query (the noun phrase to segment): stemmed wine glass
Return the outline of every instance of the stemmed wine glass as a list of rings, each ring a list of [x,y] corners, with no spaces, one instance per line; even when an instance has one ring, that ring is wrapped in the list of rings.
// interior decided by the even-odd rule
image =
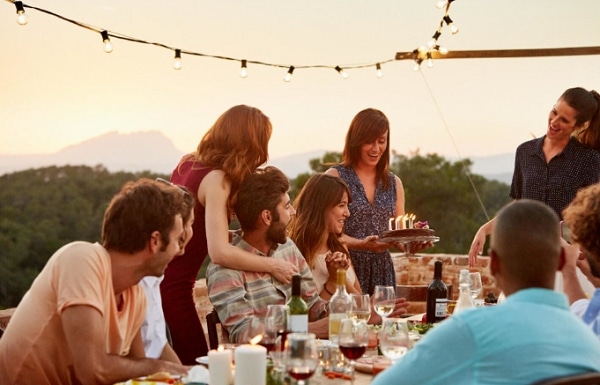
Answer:
[[[354,384],[354,373],[356,361],[359,358],[365,353],[368,342],[368,331],[367,322],[363,319],[348,318],[342,320],[340,324],[339,345],[340,350],[343,355],[350,360],[351,374],[351,384]]]
[[[471,272],[470,274],[469,272],[470,282],[470,289],[471,295],[474,301],[477,297],[478,297],[482,290],[482,285],[481,276],[479,272]]]
[[[351,306],[349,314],[349,318],[364,320],[368,322],[371,314],[371,307],[370,298],[369,294],[351,294]]]
[[[393,286],[389,286],[377,285],[374,290],[373,297],[373,306],[376,313],[381,316],[383,322],[386,317],[392,313],[395,307],[395,289]]]
[[[314,333],[289,333],[287,337],[285,358],[286,364],[286,370],[289,376],[296,380],[298,385],[305,385],[305,380],[311,377],[314,373],[319,363],[319,359],[317,350],[316,337]]]
[[[399,360],[408,350],[410,342],[408,325],[406,319],[396,318],[386,318],[383,322],[379,337],[379,346],[382,353],[384,355],[392,361],[392,364]]]

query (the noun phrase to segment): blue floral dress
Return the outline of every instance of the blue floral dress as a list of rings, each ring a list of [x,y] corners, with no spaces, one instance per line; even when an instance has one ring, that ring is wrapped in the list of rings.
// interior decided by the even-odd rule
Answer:
[[[389,172],[390,184],[389,190],[384,190],[381,182],[377,185],[373,205],[369,202],[362,184],[353,168],[337,165],[333,167],[338,171],[340,178],[346,182],[352,195],[352,201],[349,205],[350,217],[346,220],[344,232],[355,239],[362,239],[370,235],[379,235],[388,228],[390,218],[396,217],[396,186],[394,173]],[[376,285],[396,286],[394,266],[389,251],[375,252],[360,250],[350,250],[350,256],[362,290],[366,294],[372,294]]]

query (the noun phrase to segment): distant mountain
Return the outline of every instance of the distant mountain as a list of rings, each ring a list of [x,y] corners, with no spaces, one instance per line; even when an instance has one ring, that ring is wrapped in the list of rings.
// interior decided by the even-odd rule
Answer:
[[[101,164],[112,172],[122,171],[135,172],[147,170],[164,174],[170,174],[176,164],[184,153],[176,148],[170,139],[158,131],[149,131],[125,134],[111,132],[67,147],[55,153],[49,154],[14,155],[0,155],[0,175],[28,169],[50,166],[79,165],[96,166]],[[472,172],[490,179],[494,179],[510,184],[514,159],[514,154],[501,154],[487,157],[478,157],[470,158],[473,162]],[[268,164],[278,167],[290,178],[294,178],[300,174],[310,171],[309,160],[316,158],[321,158],[327,151],[322,149],[308,152],[296,154],[270,159]]]
[[[171,172],[183,153],[174,146],[171,140],[158,131],[149,131],[126,134],[121,134],[117,132],[110,132],[105,134],[65,148],[55,153],[49,154],[17,155],[0,155],[0,174],[48,166],[81,165],[94,166],[102,164],[111,172],[122,171],[136,172],[146,170],[167,174]]]

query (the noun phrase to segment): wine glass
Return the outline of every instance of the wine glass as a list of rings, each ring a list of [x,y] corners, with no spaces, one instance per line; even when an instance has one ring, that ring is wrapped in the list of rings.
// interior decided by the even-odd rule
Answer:
[[[373,306],[376,313],[381,316],[383,322],[386,317],[392,313],[395,307],[395,289],[393,286],[389,286],[377,285],[374,290],[373,299]]]
[[[379,346],[382,353],[384,355],[392,361],[392,364],[398,361],[408,350],[410,342],[408,325],[406,319],[396,318],[386,318],[383,322],[379,337]]]
[[[265,334],[265,319],[260,317],[256,315],[248,316],[248,325],[245,330],[242,331],[238,340],[242,343],[250,343],[252,340],[252,343],[261,343],[262,340]]]
[[[371,312],[370,298],[369,294],[351,294],[351,306],[349,314],[349,318],[364,320],[368,322]]]
[[[305,380],[311,377],[314,373],[319,363],[319,359],[317,350],[316,337],[314,333],[291,333],[287,335],[285,359],[286,363],[286,370],[289,376],[296,380],[298,385],[305,385]]]
[[[267,312],[265,318],[267,321],[268,328],[274,330],[276,335],[281,337],[279,351],[283,351],[288,331],[289,309],[287,305],[279,304],[275,305],[267,305]]]
[[[351,374],[351,384],[354,384],[354,371],[356,360],[362,356],[365,353],[368,342],[368,331],[367,322],[363,319],[358,319],[348,318],[342,320],[340,324],[339,343],[339,349],[344,356],[350,360]]]
[[[477,297],[478,297],[482,290],[482,285],[481,276],[479,272],[471,272],[470,274],[469,272],[470,282],[470,289],[471,295],[474,301]]]

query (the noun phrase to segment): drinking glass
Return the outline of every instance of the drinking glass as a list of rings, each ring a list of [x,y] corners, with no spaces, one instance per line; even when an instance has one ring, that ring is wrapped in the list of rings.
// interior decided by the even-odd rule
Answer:
[[[478,297],[482,290],[482,285],[481,276],[479,272],[471,272],[470,274],[469,272],[470,282],[470,289],[471,295],[474,301],[477,297]]]
[[[287,305],[268,305],[265,320],[266,330],[269,335],[273,333],[275,334],[274,341],[274,345],[269,353],[275,365],[282,362],[281,361],[284,350],[288,328],[287,329],[289,313]]]
[[[241,333],[239,340],[242,343],[250,343],[251,341],[254,343],[260,343],[264,337],[265,331],[265,319],[256,315],[248,316],[249,319],[247,328]]]
[[[392,286],[387,286],[377,285],[374,290],[373,299],[373,306],[376,313],[381,316],[382,320],[385,320],[385,316],[386,317],[392,313],[395,307],[395,288]]]
[[[365,353],[368,342],[368,331],[367,322],[363,319],[358,319],[348,318],[342,320],[340,324],[339,343],[339,348],[343,355],[350,360],[351,376],[351,384],[354,384],[354,373],[356,361],[359,358]]]
[[[311,377],[314,373],[319,363],[319,359],[317,350],[316,337],[314,333],[289,333],[287,337],[285,359],[286,370],[289,376],[296,380],[298,385],[305,385],[305,380]]]
[[[364,320],[368,322],[371,313],[371,309],[370,298],[369,294],[351,294],[351,306],[349,314],[349,318],[359,319]]]
[[[408,350],[410,342],[408,325],[406,319],[396,318],[386,318],[383,322],[379,337],[379,346],[382,353],[384,355],[392,361],[392,364],[398,361]]]

